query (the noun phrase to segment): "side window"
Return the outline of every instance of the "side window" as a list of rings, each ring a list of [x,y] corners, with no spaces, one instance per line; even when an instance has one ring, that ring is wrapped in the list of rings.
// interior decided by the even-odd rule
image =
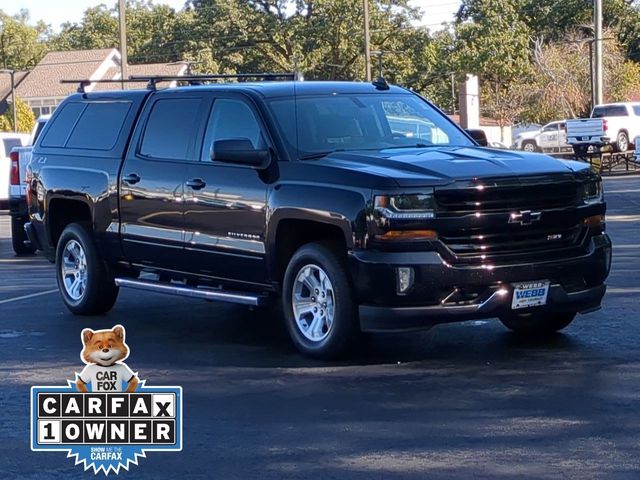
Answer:
[[[548,124],[548,125],[544,127],[543,131],[546,132],[556,132],[558,129],[558,124]]]
[[[130,102],[121,101],[123,102],[97,102],[88,104],[72,133],[66,146],[68,148],[77,148],[93,150],[109,151],[115,146],[121,131],[124,122],[131,106]]]
[[[606,117],[606,112],[605,107],[595,107],[593,111],[591,117],[594,118],[603,118],[605,115]]]
[[[633,108],[634,113],[636,116],[640,116],[640,105],[634,105]]]
[[[56,116],[52,119],[52,123],[42,140],[41,145],[44,147],[64,147],[71,132],[83,111],[86,107],[86,104],[76,102],[65,104]]]
[[[616,117],[623,116],[628,116],[627,108],[623,105],[614,105],[616,106],[611,106],[607,108],[607,116],[613,116],[611,117],[618,116]]]
[[[202,160],[210,160],[211,150],[215,141],[226,139],[233,139],[244,138],[249,139],[255,149],[260,149],[265,147],[265,143],[260,125],[255,115],[249,106],[244,102],[240,100],[223,98],[215,100],[211,114],[207,126],[201,156]]]
[[[139,153],[150,158],[176,160],[194,160],[191,148],[196,137],[198,125],[200,121],[199,111],[203,102],[201,98],[179,98],[161,99],[155,102],[146,124]]]

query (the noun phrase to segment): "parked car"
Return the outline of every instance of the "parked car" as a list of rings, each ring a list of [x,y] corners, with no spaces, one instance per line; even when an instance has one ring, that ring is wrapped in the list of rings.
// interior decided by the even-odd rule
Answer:
[[[11,217],[12,247],[15,253],[19,255],[34,253],[34,249],[26,244],[27,238],[24,229],[24,225],[28,218],[28,214],[26,202],[26,169],[31,159],[33,145],[40,134],[50,115],[42,115],[37,120],[35,124],[26,146],[17,146],[12,149],[10,153],[11,168],[10,172],[9,201],[9,213]]]
[[[629,102],[598,105],[594,108],[589,119],[577,119],[567,120],[567,133],[568,141],[577,153],[585,151],[589,146],[599,149],[610,144],[618,152],[626,152],[633,148],[630,139],[634,139],[640,135],[640,103]]]
[[[28,201],[31,221],[25,226],[31,243],[55,263],[57,280],[63,301],[73,314],[99,315],[113,308],[120,287],[250,305],[281,304],[286,325],[295,346],[306,355],[328,358],[345,353],[363,331],[410,331],[446,322],[496,317],[516,332],[542,334],[560,330],[572,322],[577,313],[599,309],[611,263],[611,242],[605,232],[605,205],[600,177],[582,162],[565,162],[542,155],[483,148],[427,100],[405,89],[377,82],[248,82],[181,87],[156,91],[152,89],[73,94],[59,106],[37,141],[29,168]],[[398,131],[398,115],[430,126],[430,132],[418,139]]]
[[[515,138],[513,148],[530,152],[558,153],[564,151],[571,150],[571,145],[567,144],[566,125],[566,121],[555,121],[547,124],[537,130],[519,133]]]
[[[1,208],[6,208],[9,198],[9,189],[11,165],[10,156],[11,150],[15,147],[25,145],[28,141],[30,137],[29,134],[24,134],[9,132],[0,132],[0,202]]]

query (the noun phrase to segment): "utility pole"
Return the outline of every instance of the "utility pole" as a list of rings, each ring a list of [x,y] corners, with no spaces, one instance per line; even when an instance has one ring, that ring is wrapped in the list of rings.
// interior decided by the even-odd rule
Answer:
[[[456,104],[455,87],[455,73],[451,71],[451,99],[452,105],[451,107],[452,115],[455,115],[456,111],[456,107],[455,109]]]
[[[120,49],[121,59],[121,73],[122,87],[124,90],[125,83],[124,81],[128,79],[128,75],[127,71],[128,65],[127,52],[126,29],[126,9],[125,0],[118,0],[119,22]]]
[[[603,103],[603,49],[602,26],[603,21],[602,14],[602,0],[594,0],[594,6],[595,40],[595,98],[594,98],[596,105]]]
[[[16,93],[15,86],[16,88],[15,81],[15,75],[16,71],[9,69],[2,69],[0,72],[1,73],[9,74],[11,83],[11,93],[13,113],[13,131],[17,133],[18,132],[17,113],[17,102]]]
[[[365,77],[367,82],[371,82],[371,61],[370,42],[369,19],[369,7],[368,0],[363,0],[364,24],[364,37],[365,59],[365,70],[366,68]]]

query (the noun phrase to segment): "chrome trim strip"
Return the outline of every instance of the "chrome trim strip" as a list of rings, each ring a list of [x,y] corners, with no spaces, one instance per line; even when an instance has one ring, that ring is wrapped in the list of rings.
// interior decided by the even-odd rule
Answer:
[[[208,290],[184,286],[180,286],[168,284],[163,284],[149,281],[145,281],[122,278],[116,278],[115,282],[117,286],[173,295],[216,301],[220,301],[247,305],[258,306],[263,303],[264,297],[247,293],[234,293],[226,291],[218,291]]]

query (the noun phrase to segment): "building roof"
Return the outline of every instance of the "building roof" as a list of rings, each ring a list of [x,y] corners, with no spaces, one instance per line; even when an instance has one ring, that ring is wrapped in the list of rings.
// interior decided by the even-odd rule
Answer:
[[[116,49],[90,50],[54,52],[49,52],[44,57],[21,83],[17,90],[18,96],[22,98],[53,97],[64,97],[74,92],[78,86],[71,84],[61,84],[60,81],[64,79],[85,79],[94,77],[104,63],[110,61],[119,61],[120,56]]]
[[[0,74],[0,101],[4,101],[10,96],[11,92],[11,76],[8,74]],[[24,71],[16,71],[14,78],[16,88],[20,83],[24,79],[28,72]]]
[[[143,64],[129,65],[127,73],[130,76],[180,76],[184,75],[188,67],[187,63],[157,63],[155,64]],[[92,91],[101,91],[118,90],[122,88],[122,84],[118,83],[97,83]],[[103,79],[118,80],[121,78],[121,71],[120,67],[112,67],[104,74]],[[141,89],[146,88],[147,82],[134,82],[124,84],[125,89]]]
[[[74,84],[62,84],[60,80],[105,79],[120,79],[120,55],[118,50],[112,49],[49,52],[23,80],[17,89],[17,95],[21,98],[27,99],[34,98],[65,97],[75,92],[78,86]],[[187,63],[173,63],[171,64],[151,64],[129,65],[128,75],[162,75],[179,76],[183,75],[187,68]],[[108,84],[93,83],[87,90],[117,90],[121,88],[120,83]],[[127,89],[140,88],[145,88],[146,82],[125,84]],[[0,94],[3,86],[0,82]]]

